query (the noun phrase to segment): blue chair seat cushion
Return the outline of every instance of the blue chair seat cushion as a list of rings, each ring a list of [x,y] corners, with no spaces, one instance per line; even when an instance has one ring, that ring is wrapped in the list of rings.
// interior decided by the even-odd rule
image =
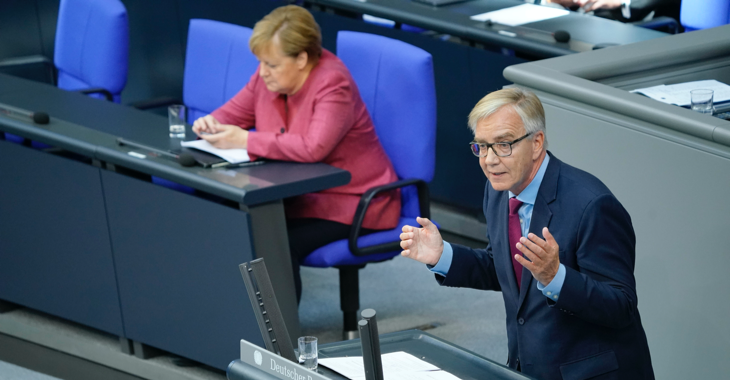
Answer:
[[[9,133],[8,134],[6,131],[5,136],[6,141],[7,141],[19,144],[23,143],[25,139],[23,137]]]
[[[5,137],[6,141],[13,142],[13,143],[22,144],[24,141],[26,139],[20,136],[8,133],[5,133]],[[51,146],[46,144],[34,141],[30,141],[33,148],[40,149],[44,149],[51,148]]]
[[[323,268],[335,266],[357,265],[388,260],[400,254],[401,250],[364,256],[356,256],[351,253],[348,247],[348,240],[344,239],[329,244],[319,248],[308,255],[302,264],[306,266]],[[401,217],[397,227],[391,230],[378,232],[363,236],[358,239],[358,246],[363,247],[396,241],[400,241],[400,235],[403,226],[407,225],[414,226],[419,226],[415,217]]]
[[[189,194],[195,194],[195,189],[169,180],[154,176],[151,177],[152,183],[178,191]]]

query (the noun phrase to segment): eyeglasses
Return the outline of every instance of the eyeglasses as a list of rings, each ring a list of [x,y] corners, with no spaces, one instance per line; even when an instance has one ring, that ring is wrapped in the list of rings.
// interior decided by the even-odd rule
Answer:
[[[512,145],[515,144],[531,135],[534,132],[531,132],[513,141],[509,142],[502,142],[490,144],[484,143],[471,142],[470,147],[473,154],[478,157],[486,157],[488,154],[488,150],[491,148],[497,156],[502,157],[506,157],[511,155],[512,151]]]

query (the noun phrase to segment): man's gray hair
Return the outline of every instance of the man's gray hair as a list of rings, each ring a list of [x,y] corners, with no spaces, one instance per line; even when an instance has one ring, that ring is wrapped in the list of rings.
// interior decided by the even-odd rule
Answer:
[[[517,87],[513,87],[496,91],[489,94],[482,98],[475,106],[469,114],[468,123],[469,128],[474,132],[479,121],[490,116],[504,106],[510,106],[515,110],[522,120],[526,133],[535,133],[541,130],[545,136],[544,143],[544,148],[547,149],[547,141],[544,109],[540,100],[534,93]]]

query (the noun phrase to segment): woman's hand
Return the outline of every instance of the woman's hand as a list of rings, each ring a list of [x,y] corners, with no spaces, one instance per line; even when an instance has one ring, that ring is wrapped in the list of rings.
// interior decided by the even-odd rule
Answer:
[[[222,124],[219,123],[214,125],[215,126],[209,130],[214,131],[209,134],[204,133],[198,134],[199,137],[207,141],[213,146],[220,149],[246,149],[247,147],[248,136],[249,132],[246,130],[234,125]]]
[[[203,134],[214,134],[219,132],[219,126],[221,125],[218,120],[211,115],[207,115],[197,119],[194,123],[192,129],[194,133],[199,136]]]
[[[192,129],[199,137],[207,141],[216,148],[223,149],[233,149],[237,148],[242,149],[247,149],[248,131],[234,125],[222,124],[211,115],[207,115],[197,119],[194,123]]]
[[[621,0],[576,0],[576,3],[587,12],[594,11],[600,9],[615,9],[621,7]]]

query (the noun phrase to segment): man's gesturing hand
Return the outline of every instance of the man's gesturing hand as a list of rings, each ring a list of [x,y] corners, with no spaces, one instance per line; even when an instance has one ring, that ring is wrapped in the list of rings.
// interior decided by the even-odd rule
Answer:
[[[545,287],[550,283],[557,273],[560,265],[559,258],[559,247],[554,238],[545,226],[543,232],[544,240],[531,233],[526,237],[521,237],[520,242],[515,245],[528,258],[526,259],[520,255],[515,255],[515,259],[532,273],[535,278]]]
[[[418,228],[407,225],[403,227],[400,235],[402,252],[401,255],[429,265],[435,265],[439,260],[443,252],[443,240],[437,228],[429,219],[417,217],[417,221],[423,228]]]

